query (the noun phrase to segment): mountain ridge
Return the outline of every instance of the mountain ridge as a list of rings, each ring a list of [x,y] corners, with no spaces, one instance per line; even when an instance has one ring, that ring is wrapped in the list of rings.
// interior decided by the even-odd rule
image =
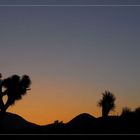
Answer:
[[[33,130],[39,127],[40,126],[36,124],[28,121],[22,117],[16,114],[10,113],[11,112],[6,112],[5,116],[2,123],[3,125],[3,129],[7,131],[11,131],[24,130],[28,130],[26,131],[30,130]]]
[[[65,123],[57,121],[56,121],[53,123],[45,125],[38,125],[34,123],[28,121],[22,117],[16,114],[11,113],[7,112],[9,113],[6,113],[5,117],[1,124],[2,124],[0,128],[0,133],[12,133],[23,134],[125,134],[140,134],[140,121],[138,116],[137,118],[134,116],[108,116],[107,118],[99,117],[97,118],[87,113],[82,113],[78,115],[69,121],[70,122]]]

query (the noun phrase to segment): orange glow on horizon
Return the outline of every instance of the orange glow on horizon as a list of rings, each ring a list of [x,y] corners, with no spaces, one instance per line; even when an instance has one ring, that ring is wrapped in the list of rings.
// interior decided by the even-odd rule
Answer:
[[[101,99],[101,91],[95,88],[95,87],[91,88],[87,85],[80,85],[81,83],[79,85],[74,83],[70,85],[70,89],[66,83],[48,83],[46,82],[43,86],[39,80],[37,81],[41,84],[39,85],[38,86],[35,82],[31,88],[32,89],[22,100],[15,102],[17,103],[13,106],[9,107],[8,112],[11,112],[19,115],[25,119],[26,120],[33,123],[41,125],[46,125],[52,123],[56,120],[62,121],[65,123],[69,121],[78,115],[82,113],[89,113],[89,114],[94,116],[95,117],[100,117],[101,115],[101,109],[97,105],[98,100]],[[116,107],[115,111],[110,113],[110,115],[120,115],[122,107],[129,105],[129,100],[124,99],[119,97],[117,90],[113,92],[116,97]],[[136,107],[135,103],[131,103],[131,107]],[[71,93],[75,93],[76,94],[71,94]]]

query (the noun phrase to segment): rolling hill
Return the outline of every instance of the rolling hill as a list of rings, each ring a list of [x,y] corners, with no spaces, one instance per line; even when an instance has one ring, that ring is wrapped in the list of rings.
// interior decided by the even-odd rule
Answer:
[[[2,123],[3,130],[2,132],[10,133],[13,132],[24,132],[22,133],[27,132],[29,132],[37,130],[39,127],[40,129],[40,126],[36,124],[30,122],[26,120],[18,115],[11,113],[9,113],[7,112],[4,119]]]
[[[6,113],[4,120],[0,123],[0,134],[26,134],[104,134],[130,134],[140,134],[140,122],[139,117],[133,116],[109,116],[106,118],[101,118],[103,117],[96,118],[93,116],[87,113],[83,113],[78,115],[71,120],[67,123],[56,121],[54,123],[40,126],[40,125],[35,124],[28,121],[18,115],[10,113]]]

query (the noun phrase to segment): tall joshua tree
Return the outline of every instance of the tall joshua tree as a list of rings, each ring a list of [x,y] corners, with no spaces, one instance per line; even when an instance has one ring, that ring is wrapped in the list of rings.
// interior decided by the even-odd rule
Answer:
[[[3,80],[2,85],[3,88],[4,86],[5,90],[6,91],[1,92],[1,97],[5,96],[6,94],[8,98],[6,103],[4,104],[3,102],[4,106],[0,106],[1,112],[6,112],[6,111],[8,108],[10,106],[14,104],[15,104],[16,101],[22,99],[22,98],[26,93],[27,95],[27,89],[28,91],[31,84],[31,81],[29,76],[28,75],[24,75],[21,77],[17,75],[13,75],[13,76],[7,78]],[[2,98],[1,101],[3,101]]]
[[[102,99],[99,100],[98,105],[100,107],[102,107],[102,117],[106,118],[108,115],[110,111],[115,109],[115,101],[116,99],[114,95],[109,91],[104,91],[106,92],[102,93]]]

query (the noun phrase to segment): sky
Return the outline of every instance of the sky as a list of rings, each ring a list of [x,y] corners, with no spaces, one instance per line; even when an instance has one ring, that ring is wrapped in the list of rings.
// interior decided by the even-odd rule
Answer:
[[[111,2],[99,1],[86,1],[82,0],[72,1],[60,1],[60,3],[53,1],[33,1],[15,1],[11,2],[7,1],[0,1],[0,66],[1,64],[0,71],[3,75],[3,79],[15,74],[17,74],[21,76],[25,74],[29,75],[32,81],[31,89],[25,97],[14,105],[8,108],[8,112],[16,113],[31,122],[43,125],[51,123],[57,120],[67,122],[77,115],[84,112],[88,113],[96,117],[101,116],[101,110],[97,105],[97,103],[102,96],[101,93],[107,90],[111,91],[116,97],[116,110],[111,114],[116,115],[121,113],[122,108],[127,106],[133,109],[139,106],[140,98],[140,38],[139,40],[140,34],[140,6],[78,6],[78,4],[89,5],[100,4],[126,4],[115,1]],[[128,0],[129,4],[138,4],[137,1],[133,1]],[[37,6],[37,4],[47,5],[45,6]],[[49,6],[46,4],[54,4],[55,6]],[[27,4],[28,6],[20,6],[23,4]],[[74,6],[67,6],[70,4],[76,5]],[[5,6],[8,5],[16,4],[13,6]],[[36,6],[30,6],[32,4],[36,4]],[[18,6],[14,6],[17,4],[22,4]],[[62,6],[56,6],[60,4]]]

